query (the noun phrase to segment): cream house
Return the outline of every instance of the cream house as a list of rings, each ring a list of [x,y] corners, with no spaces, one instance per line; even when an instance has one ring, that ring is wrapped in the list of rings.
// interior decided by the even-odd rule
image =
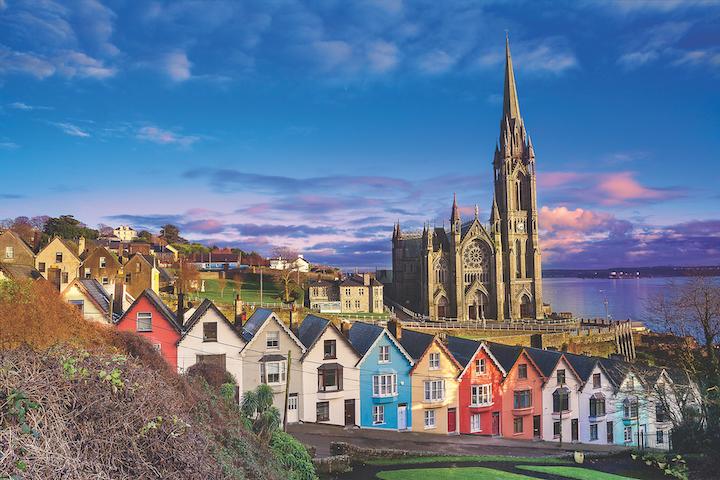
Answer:
[[[113,324],[113,319],[118,318],[122,313],[122,308],[118,308],[119,311],[114,311],[114,305],[113,298],[99,282],[95,279],[75,278],[61,293],[62,298],[69,303],[76,306],[85,319],[88,320],[108,324]]]
[[[55,236],[37,255],[35,259],[35,268],[61,292],[77,277],[81,261],[79,257],[78,246],[67,240]]]
[[[177,358],[178,371],[183,372],[197,363],[204,362],[217,363],[235,377],[239,392],[243,392],[243,363],[241,353],[246,344],[245,340],[235,327],[210,300],[206,299],[192,312],[183,329],[184,333],[178,342]]]
[[[300,360],[302,371],[302,395],[299,399],[300,420],[306,422],[326,423],[344,426],[359,425],[360,404],[359,371],[355,366],[361,358],[348,340],[330,320],[312,315],[307,315],[298,329],[298,337],[306,348],[306,352]]]
[[[301,394],[302,378],[300,364],[300,360],[306,350],[304,346],[275,313],[267,309],[257,309],[242,327],[242,338],[246,343],[241,352],[242,363],[243,391],[254,390],[259,384],[267,384],[272,388],[274,395],[273,405],[278,408],[283,419],[285,411],[285,388],[289,384],[288,422],[295,422],[299,421],[298,401]]]

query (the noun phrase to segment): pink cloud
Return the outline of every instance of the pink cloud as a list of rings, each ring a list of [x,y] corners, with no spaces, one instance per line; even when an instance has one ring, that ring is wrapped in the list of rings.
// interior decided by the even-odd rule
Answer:
[[[205,220],[200,220],[188,222],[184,226],[185,229],[193,232],[206,233],[216,233],[221,232],[224,228],[224,224],[218,220],[212,219],[207,219]]]
[[[547,172],[539,174],[538,182],[540,187],[545,188],[553,188],[563,186],[576,181],[584,176],[584,174],[567,171],[565,172]]]
[[[599,228],[606,227],[614,220],[613,216],[609,214],[601,212],[597,213],[579,208],[572,210],[565,207],[558,207],[551,209],[547,206],[543,206],[540,211],[540,228],[547,232],[552,232],[568,230],[584,232],[591,231],[595,231]]]
[[[625,203],[629,203],[640,200],[658,200],[670,198],[677,196],[677,192],[650,188],[644,186],[634,179],[632,172],[618,172],[604,175],[597,186],[597,191],[606,194],[600,202],[609,205],[616,205]]]

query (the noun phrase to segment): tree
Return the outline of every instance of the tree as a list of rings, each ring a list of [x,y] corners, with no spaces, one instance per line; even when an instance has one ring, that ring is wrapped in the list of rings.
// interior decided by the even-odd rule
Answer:
[[[100,236],[109,236],[113,235],[114,230],[113,227],[103,223],[101,223],[97,225],[97,229]]]
[[[273,400],[274,394],[271,387],[265,384],[261,384],[256,389],[244,393],[241,408],[241,412],[251,423],[252,429],[261,439],[267,443],[270,439],[274,431],[279,430],[281,415],[277,408],[273,406]]]
[[[225,297],[224,296],[224,291],[227,285],[227,280],[224,274],[224,272],[222,272],[218,278],[217,283],[218,281],[218,287],[220,291],[221,298]]]
[[[298,252],[290,247],[284,246],[278,246],[273,248],[272,253],[272,258],[280,258],[285,260],[291,262],[298,258]]]
[[[170,224],[166,224],[161,228],[160,233],[160,237],[162,238],[170,244],[181,243],[186,243],[186,240],[180,236],[180,232],[178,227],[174,225]]]
[[[200,275],[195,266],[188,262],[181,261],[179,266],[176,283],[176,286],[179,292],[186,293],[191,293],[197,291],[200,285]]]
[[[76,219],[71,215],[61,215],[63,216],[49,218],[45,224],[43,232],[49,239],[55,236],[59,236],[60,238],[73,240],[82,236],[88,239],[96,239],[98,236],[98,231],[93,229],[88,228],[85,224]]]
[[[138,239],[145,242],[150,243],[152,243],[153,237],[152,233],[146,230],[141,230],[138,234]]]

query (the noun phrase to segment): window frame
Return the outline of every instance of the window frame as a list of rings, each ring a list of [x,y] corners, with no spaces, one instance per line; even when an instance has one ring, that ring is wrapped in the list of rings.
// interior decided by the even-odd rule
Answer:
[[[473,433],[478,433],[482,432],[481,417],[482,416],[478,413],[474,413],[470,415],[470,432]]]
[[[493,404],[493,399],[492,384],[472,384],[471,387],[471,400],[470,407],[482,407],[489,406]]]
[[[531,408],[533,404],[532,399],[532,392],[529,388],[524,390],[518,390],[513,392],[513,409],[520,409]],[[527,402],[523,401],[527,398]],[[527,403],[527,405],[524,404]]]
[[[594,424],[590,424],[589,435],[590,442],[591,441],[595,441],[599,440],[599,428],[597,423],[592,423]]]
[[[524,431],[524,417],[522,416],[517,416],[513,418],[513,433],[516,434],[522,434]]]
[[[380,425],[385,424],[384,412],[384,405],[373,405],[372,412],[372,417],[373,425]]]
[[[438,352],[430,352],[428,358],[428,366],[429,370],[439,370],[440,368],[440,353]]]
[[[383,364],[390,363],[390,345],[380,345],[379,348],[379,354],[378,363]]]
[[[424,383],[424,401],[428,403],[434,403],[441,402],[445,400],[445,380],[425,380]]]
[[[424,412],[424,429],[432,429],[436,428],[436,413],[434,409],[425,409]]]
[[[212,342],[218,342],[218,331],[217,326],[218,328],[217,322],[203,322],[203,342],[211,343]],[[208,327],[214,327],[214,337],[208,336]]]
[[[279,361],[260,362],[260,377],[261,383],[269,385],[283,385],[286,381],[286,360],[277,360]],[[272,373],[273,376],[278,375],[278,382],[270,381],[270,375],[268,367],[275,367],[277,364],[278,373]]]
[[[326,422],[330,421],[330,410],[329,401],[317,401],[316,404],[316,422]],[[321,418],[321,414],[320,416],[321,410],[323,414]]]
[[[487,372],[487,363],[485,358],[478,358],[480,359],[475,359],[475,371],[476,375],[485,375]]]
[[[527,363],[522,363],[518,365],[518,376],[517,374],[518,379],[528,379],[527,375],[528,371],[527,367]]]
[[[280,331],[267,331],[266,334],[266,350],[280,350]],[[271,340],[271,335],[277,337],[273,340]]]
[[[602,384],[601,375],[600,373],[594,373],[593,376],[593,388],[596,389],[602,388]]]
[[[141,333],[148,333],[153,331],[153,323],[152,325],[153,316],[152,312],[136,312],[136,332]],[[149,321],[149,327],[141,329],[140,327],[141,315],[145,318],[142,319]]]
[[[383,398],[396,396],[398,395],[397,384],[397,373],[390,373],[388,374],[377,374],[372,376],[372,394],[373,398]]]
[[[337,359],[337,341],[334,339],[326,339],[323,343],[323,356],[325,360],[330,359]],[[330,353],[328,353],[328,347],[330,347]]]

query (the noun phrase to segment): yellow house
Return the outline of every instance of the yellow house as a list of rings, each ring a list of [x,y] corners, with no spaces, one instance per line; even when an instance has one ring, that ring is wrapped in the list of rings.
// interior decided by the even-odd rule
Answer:
[[[72,242],[55,236],[37,255],[35,259],[35,268],[61,292],[77,277],[81,261],[79,257],[79,247]]]
[[[395,335],[403,347],[412,357],[416,364],[410,372],[412,388],[412,431],[442,434],[455,434],[459,433],[458,424],[458,401],[459,383],[457,378],[462,368],[443,343],[441,337],[409,330],[403,331],[399,325],[393,327]]]

